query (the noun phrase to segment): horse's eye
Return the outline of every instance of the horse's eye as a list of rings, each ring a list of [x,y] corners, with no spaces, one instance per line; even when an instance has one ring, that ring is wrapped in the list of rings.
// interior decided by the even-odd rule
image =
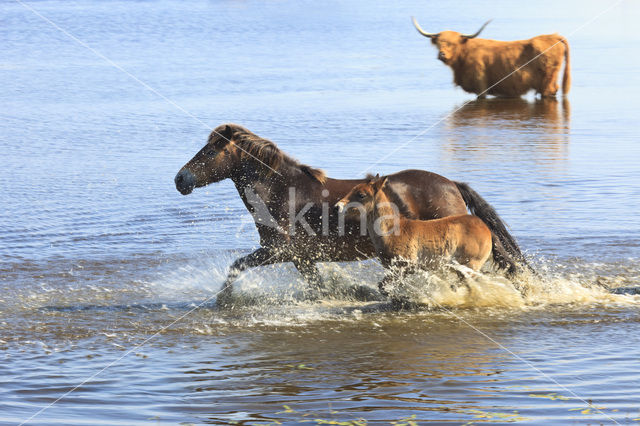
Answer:
[[[210,156],[215,156],[216,152],[215,149],[211,148],[208,149],[204,151],[205,155]]]
[[[357,194],[357,197],[361,199],[365,198],[365,194],[361,192]]]

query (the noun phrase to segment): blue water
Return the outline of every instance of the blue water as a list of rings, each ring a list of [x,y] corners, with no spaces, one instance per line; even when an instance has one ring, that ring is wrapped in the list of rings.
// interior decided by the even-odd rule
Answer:
[[[247,273],[242,283],[247,294],[260,298],[229,314],[212,308],[192,314],[89,384],[35,418],[38,423],[89,424],[270,422],[275,419],[296,423],[308,417],[339,420],[393,421],[414,416],[421,421],[480,421],[479,412],[521,413],[518,422],[581,423],[632,422],[638,417],[640,380],[633,367],[638,354],[638,301],[632,296],[611,299],[589,289],[595,282],[621,288],[638,286],[640,247],[640,150],[637,119],[640,108],[640,41],[637,2],[411,2],[298,2],[284,1],[122,2],[2,1],[0,7],[0,128],[1,143],[0,194],[0,349],[3,353],[0,422],[19,423],[217,290],[231,261],[260,243],[250,218],[230,181],[214,184],[185,197],[176,192],[172,177],[205,143],[210,129],[224,122],[236,122],[277,143],[285,152],[340,179],[420,167],[469,184],[497,209],[534,263],[550,275],[538,301],[511,304],[496,289],[495,302],[460,308],[458,313],[583,397],[608,410],[583,414],[584,403],[459,321],[442,312],[384,313],[349,300],[301,303],[287,289],[305,287],[289,264]],[[429,31],[452,29],[473,33],[487,18],[494,18],[482,37],[514,40],[557,31],[570,39],[573,83],[568,100],[542,103],[532,98],[478,102],[452,84],[451,71],[436,59],[436,50],[411,27],[411,14]],[[323,266],[322,273],[336,283],[373,284],[382,271],[373,263]],[[548,398],[554,392],[571,400]]]

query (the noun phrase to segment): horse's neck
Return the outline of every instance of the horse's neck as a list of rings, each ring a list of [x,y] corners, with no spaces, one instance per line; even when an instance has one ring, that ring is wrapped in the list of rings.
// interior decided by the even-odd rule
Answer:
[[[304,204],[310,200],[306,199],[308,193],[304,189],[307,183],[306,176],[291,176],[287,173],[265,176],[256,174],[248,176],[246,175],[233,179],[234,184],[246,207],[251,213],[254,206],[254,200],[258,197],[273,216],[279,220],[283,219],[289,211],[290,203],[300,204]]]

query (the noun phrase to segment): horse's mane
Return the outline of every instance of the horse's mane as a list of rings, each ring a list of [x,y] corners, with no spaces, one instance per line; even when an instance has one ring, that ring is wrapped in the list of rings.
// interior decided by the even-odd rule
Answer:
[[[386,189],[385,193],[390,199],[390,201],[396,205],[401,215],[409,219],[417,219],[416,215],[412,212],[407,204],[391,186],[387,184],[383,189]],[[366,178],[369,181],[376,179],[376,176],[367,173]],[[379,178],[385,178],[384,177]]]
[[[258,136],[247,129],[241,126],[233,124],[227,124],[219,127],[226,126],[226,131],[231,131],[230,138],[236,146],[240,148],[240,156],[243,157],[251,156],[259,160],[273,170],[280,172],[287,168],[294,168],[306,174],[321,183],[326,182],[326,175],[324,171],[301,163],[279,149],[275,143],[271,141]]]

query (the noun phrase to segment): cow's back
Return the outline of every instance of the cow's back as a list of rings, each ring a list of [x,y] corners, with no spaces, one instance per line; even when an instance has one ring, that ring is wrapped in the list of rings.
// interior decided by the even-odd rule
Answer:
[[[480,39],[473,39],[466,42],[467,46],[455,73],[456,84],[460,85],[466,91],[479,94],[486,89],[486,94],[498,96],[517,97],[526,93],[530,88],[531,75],[529,71],[525,69],[517,71],[519,67],[527,62],[526,58],[532,51],[530,40],[510,41],[504,41]]]
[[[466,91],[478,94],[486,90],[486,94],[497,96],[512,97],[519,97],[531,90],[541,92],[550,77],[556,76],[562,64],[565,46],[561,42],[562,36],[555,34],[535,36],[529,40],[506,41],[479,39],[469,40],[464,53],[458,65],[454,67],[454,82]]]
[[[542,69],[547,70],[553,67],[561,67],[565,51],[565,45],[562,43],[563,37],[556,33],[556,34],[543,35],[535,37],[529,40],[531,48],[531,58],[536,63],[538,70]]]

